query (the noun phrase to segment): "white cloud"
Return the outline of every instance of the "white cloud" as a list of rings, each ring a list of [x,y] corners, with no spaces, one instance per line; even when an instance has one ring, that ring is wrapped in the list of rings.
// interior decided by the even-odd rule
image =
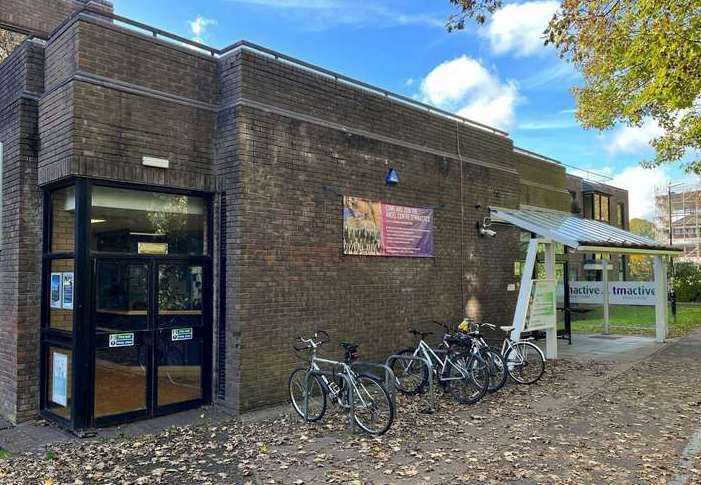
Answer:
[[[189,25],[192,36],[192,40],[197,42],[204,43],[207,35],[207,30],[209,26],[216,25],[216,20],[205,18],[201,16],[197,16],[195,19],[189,22]]]
[[[543,33],[552,17],[559,7],[559,1],[534,1],[508,4],[494,13],[486,29],[480,31],[482,35],[489,39],[492,51],[497,54],[501,54],[511,51],[517,56],[528,56],[545,50]]]
[[[652,169],[648,169],[635,165],[626,168],[615,174],[611,180],[605,183],[628,190],[629,194],[629,206],[630,218],[644,218],[652,221],[654,215],[654,193],[655,187],[666,185],[669,180],[669,176],[666,168],[662,167]]]
[[[651,149],[650,141],[655,138],[663,134],[663,129],[653,120],[647,120],[640,126],[623,126],[616,129],[608,140],[605,148],[609,155],[624,154],[636,154],[645,152]]]
[[[513,125],[515,117],[514,108],[519,98],[517,85],[512,81],[502,82],[497,75],[486,69],[479,61],[464,55],[452,60],[444,62],[434,68],[422,81],[420,87],[420,97],[424,101],[454,112],[469,119],[504,129]]]

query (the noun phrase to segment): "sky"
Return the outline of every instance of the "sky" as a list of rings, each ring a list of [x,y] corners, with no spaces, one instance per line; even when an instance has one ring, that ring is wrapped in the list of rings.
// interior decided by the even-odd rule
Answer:
[[[547,0],[529,1],[507,1],[483,26],[469,25],[465,31],[448,33],[444,24],[454,9],[448,0],[208,0],[174,2],[170,0],[113,0],[117,13],[215,47],[224,47],[238,40],[247,40],[397,93],[405,95],[509,132],[515,145],[556,159],[574,167],[567,170],[580,175],[582,170],[595,171],[610,178],[600,180],[629,190],[631,217],[653,217],[653,187],[690,177],[674,166],[653,170],[643,169],[638,163],[654,155],[648,141],[660,133],[659,127],[649,121],[640,127],[619,126],[605,132],[583,130],[574,117],[575,102],[569,91],[581,83],[581,77],[570,65],[559,59],[554,49],[543,45],[542,32],[560,2]]]

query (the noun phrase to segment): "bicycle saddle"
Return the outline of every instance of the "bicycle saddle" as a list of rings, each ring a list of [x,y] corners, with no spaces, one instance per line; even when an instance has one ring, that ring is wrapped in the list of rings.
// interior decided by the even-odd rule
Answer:
[[[512,331],[515,328],[512,326],[500,326],[499,328],[503,331],[508,333]]]
[[[353,351],[357,350],[358,346],[357,344],[349,342],[340,342],[341,348],[342,346],[344,350],[349,351]]]
[[[412,328],[408,332],[416,336],[420,336],[422,339],[425,338],[425,337],[433,334],[433,332],[422,332]]]

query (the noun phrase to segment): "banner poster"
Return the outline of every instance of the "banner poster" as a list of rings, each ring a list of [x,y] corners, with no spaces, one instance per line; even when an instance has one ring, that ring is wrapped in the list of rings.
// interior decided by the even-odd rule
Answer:
[[[556,288],[555,280],[533,280],[531,295],[524,331],[542,330],[556,327],[557,321]]]
[[[56,309],[62,309],[62,273],[58,272],[52,272],[50,276],[50,307]]]
[[[415,257],[433,257],[433,209],[388,204],[344,195],[343,223],[344,243],[344,255]]]

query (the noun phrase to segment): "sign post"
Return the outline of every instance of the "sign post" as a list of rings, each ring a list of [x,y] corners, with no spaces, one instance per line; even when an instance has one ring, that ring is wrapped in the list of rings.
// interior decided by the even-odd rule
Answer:
[[[608,279],[608,261],[606,258],[602,258],[601,270],[602,272],[602,284],[605,291],[603,291],[603,333],[607,335],[609,332],[609,295],[608,286],[609,288]]]

